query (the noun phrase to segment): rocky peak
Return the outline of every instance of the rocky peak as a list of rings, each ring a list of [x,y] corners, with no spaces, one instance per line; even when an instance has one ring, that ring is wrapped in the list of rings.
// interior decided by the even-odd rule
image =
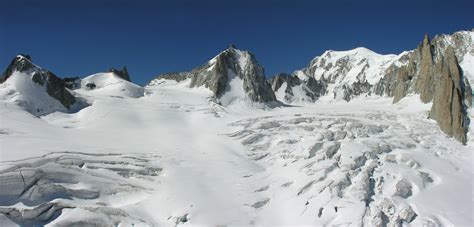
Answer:
[[[8,79],[13,73],[14,71],[23,72],[34,70],[40,70],[40,68],[32,63],[31,57],[29,55],[21,54],[13,58],[11,62],[0,78],[0,83],[2,83]]]
[[[416,87],[422,101],[422,102],[426,103],[431,101],[433,97],[434,87],[432,66],[433,68],[433,59],[432,46],[428,34],[425,34],[422,44],[418,48],[420,55],[420,69],[418,78],[416,81]]]
[[[396,64],[391,65],[386,72],[386,74],[377,85],[377,90],[383,83],[386,89],[385,93],[393,97],[393,103],[397,102],[410,93],[418,93],[422,102],[426,103],[433,102],[429,118],[436,120],[441,130],[449,136],[451,136],[463,143],[466,143],[466,133],[468,128],[469,122],[467,111],[468,106],[471,105],[471,89],[468,80],[464,78],[463,73],[464,73],[459,64],[457,55],[460,55],[470,44],[469,38],[461,33],[456,33],[451,36],[441,35],[436,37],[430,41],[429,36],[426,34],[417,49],[407,55],[408,59],[408,63],[400,66]]]
[[[125,66],[120,70],[114,68],[110,68],[108,71],[109,72],[111,72],[115,74],[121,78],[127,81],[131,82],[129,75],[129,74],[126,67]]]
[[[373,89],[375,84],[385,75],[385,70],[394,62],[404,56],[402,55],[382,55],[363,47],[359,47],[354,49],[345,51],[327,51],[312,60],[306,68],[302,70],[306,75],[331,86],[327,86],[327,90],[323,93],[328,93],[333,94],[335,99],[342,99],[348,101],[354,97],[364,94],[370,94]],[[377,88],[377,91],[382,90]]]
[[[442,131],[465,144],[467,140],[466,135],[469,124],[469,119],[467,115],[467,108],[465,100],[466,92],[465,93],[466,86],[462,78],[462,72],[452,47],[448,47],[444,55],[443,60],[437,63],[435,71],[441,76],[436,84],[436,91],[434,95],[433,103],[430,115],[431,118],[437,121]]]
[[[276,98],[270,85],[265,78],[264,68],[258,62],[255,57],[251,52],[237,49],[232,44],[229,48],[223,51],[203,65],[188,72],[174,73],[170,73],[157,77],[159,78],[175,80],[179,82],[190,78],[190,87],[198,87],[203,86],[211,90],[216,98],[219,99],[232,89],[243,89],[246,96],[250,101],[261,103],[276,101]],[[242,88],[236,88],[229,85],[234,79],[241,80]]]
[[[230,48],[222,52],[214,58],[215,60],[209,77],[211,80],[205,83],[215,94],[219,98],[224,94],[228,86],[228,83],[236,77],[242,80],[244,92],[251,101],[262,103],[276,101],[276,98],[272,90],[270,85],[265,78],[264,68],[259,64],[254,55],[250,52],[237,49],[233,46]],[[199,84],[201,80],[196,77],[191,84]]]
[[[431,44],[430,41],[429,34],[427,33],[425,33],[424,36],[422,43],[423,46],[426,46]]]
[[[52,97],[60,101],[62,105],[68,109],[73,105],[76,101],[75,97],[66,89],[66,85],[65,80],[58,77],[53,73],[47,70],[43,69],[36,65],[32,62],[32,58],[28,55],[22,55],[17,56],[12,60],[10,64],[4,72],[0,81],[1,83],[5,82],[8,78],[12,76],[14,72],[19,72],[24,73],[30,76],[32,81],[42,86],[46,87],[46,92]]]

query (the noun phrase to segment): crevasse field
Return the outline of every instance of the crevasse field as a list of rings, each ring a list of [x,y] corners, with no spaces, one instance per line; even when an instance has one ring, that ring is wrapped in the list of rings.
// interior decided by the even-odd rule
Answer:
[[[431,104],[422,104],[417,96],[406,97],[397,104],[391,104],[391,99],[379,97],[360,97],[349,102],[324,99],[312,104],[303,103],[273,108],[261,108],[237,101],[224,108],[212,102],[212,93],[204,88],[190,88],[184,83],[162,80],[148,87],[142,88],[110,75],[96,74],[82,81],[94,81],[98,88],[93,90],[74,90],[93,105],[71,114],[56,112],[37,118],[18,105],[18,100],[34,103],[33,97],[41,98],[35,91],[41,87],[30,80],[21,82],[10,80],[1,85],[4,98],[0,103],[0,193],[0,226],[23,225],[69,226],[74,225],[123,226],[274,226],[281,225],[302,226],[306,225],[369,226],[397,223],[414,226],[473,226],[473,135],[468,134],[469,140],[466,147],[441,132],[435,121],[426,118]],[[50,107],[58,106],[57,100],[42,98],[51,102]],[[20,92],[9,92],[9,86],[24,90]],[[144,88],[145,96],[139,97]]]

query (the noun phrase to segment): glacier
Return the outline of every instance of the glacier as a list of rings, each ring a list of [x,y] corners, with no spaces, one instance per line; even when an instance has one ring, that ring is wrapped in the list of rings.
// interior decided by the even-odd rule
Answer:
[[[472,122],[468,127],[466,145],[443,133],[435,120],[428,118],[432,103],[422,103],[419,94],[409,93],[398,102],[392,103],[392,97],[366,93],[351,97],[350,101],[340,98],[343,86],[358,81],[364,73],[367,82],[375,85],[389,65],[402,60],[410,51],[397,55],[382,56],[362,47],[347,51],[328,51],[308,65],[321,65],[321,59],[326,58],[325,65],[349,55],[351,66],[344,74],[337,74],[338,67],[324,71],[298,70],[293,74],[301,81],[293,90],[295,96],[285,101],[286,81],[275,92],[279,102],[253,103],[247,91],[259,90],[265,93],[272,87],[271,81],[252,81],[248,72],[261,72],[248,53],[236,50],[238,57],[231,61],[215,57],[192,72],[171,74],[154,80],[144,87],[132,83],[112,71],[94,74],[78,80],[64,90],[76,97],[77,103],[68,108],[48,93],[46,87],[33,81],[34,72],[15,72],[0,85],[0,226],[471,226],[474,221],[472,189],[474,139]],[[219,61],[232,66],[229,73],[232,77],[218,96],[210,87],[193,85],[193,78],[202,75],[211,77]],[[314,99],[306,97],[309,77],[319,79],[326,77],[328,92],[316,95]],[[466,77],[472,81],[470,62],[474,54],[471,44],[465,49],[458,49],[456,53],[463,56],[459,63]],[[449,36],[441,36],[445,43],[453,42]],[[258,99],[267,99],[266,94],[255,93]],[[472,120],[474,116],[471,106],[467,113]]]

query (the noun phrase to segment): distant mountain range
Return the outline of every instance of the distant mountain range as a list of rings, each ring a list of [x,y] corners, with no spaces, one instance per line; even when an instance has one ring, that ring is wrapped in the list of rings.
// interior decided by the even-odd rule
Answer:
[[[404,52],[398,55],[381,55],[362,47],[347,51],[327,51],[310,62],[307,67],[292,73],[280,73],[267,80],[263,68],[252,53],[238,49],[233,45],[202,65],[187,72],[161,74],[144,87],[133,84],[125,67],[121,70],[113,69],[84,78],[60,78],[53,73],[34,64],[29,55],[19,55],[14,58],[0,79],[0,99],[16,102],[35,116],[47,114],[55,111],[72,112],[91,104],[87,97],[79,96],[74,90],[80,89],[94,91],[89,94],[101,93],[138,98],[146,94],[146,88],[155,86],[165,80],[173,80],[191,87],[204,87],[212,91],[216,103],[226,107],[238,101],[267,108],[291,105],[303,102],[316,102],[320,99],[332,99],[349,101],[357,97],[365,97],[371,95],[393,97],[394,104],[410,94],[419,94],[422,102],[433,103],[429,117],[437,121],[442,131],[463,143],[467,141],[466,135],[470,121],[467,113],[472,104],[472,90],[470,84],[474,83],[474,31],[462,31],[449,35],[437,35],[431,41],[427,34],[416,49]]]

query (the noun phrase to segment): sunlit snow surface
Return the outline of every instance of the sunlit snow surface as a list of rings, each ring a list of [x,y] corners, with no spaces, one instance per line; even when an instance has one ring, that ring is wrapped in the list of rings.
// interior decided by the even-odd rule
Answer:
[[[374,226],[388,223],[417,226],[473,226],[472,160],[473,142],[471,134],[467,147],[444,135],[433,121],[426,118],[431,105],[421,104],[416,96],[408,97],[393,106],[388,98],[365,97],[347,102],[328,101],[269,109],[257,109],[240,102],[224,108],[211,101],[211,92],[203,88],[191,88],[169,81],[163,81],[145,89],[143,97],[135,98],[123,94],[123,86],[106,92],[78,90],[78,94],[87,98],[92,105],[74,114],[56,112],[37,119],[12,102],[0,101],[0,226],[27,225],[69,226],[73,225],[164,226],[186,225],[191,226],[240,226],[311,225]]]

